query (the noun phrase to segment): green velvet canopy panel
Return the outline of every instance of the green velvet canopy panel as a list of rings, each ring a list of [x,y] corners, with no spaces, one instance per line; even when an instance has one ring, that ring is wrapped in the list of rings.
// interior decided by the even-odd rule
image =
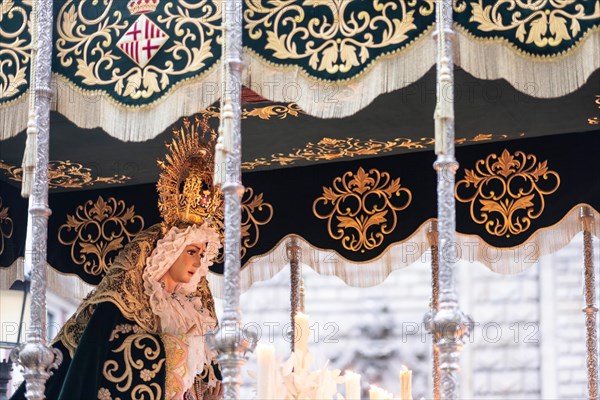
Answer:
[[[417,83],[380,97],[356,115],[337,120],[322,120],[306,114],[297,104],[261,101],[242,104],[242,140],[243,182],[247,189],[243,201],[243,287],[269,277],[287,265],[285,246],[290,235],[297,235],[303,248],[303,261],[322,273],[335,274],[353,285],[364,286],[381,282],[393,269],[406,266],[422,257],[429,247],[436,214],[436,179],[434,169],[433,111],[435,107],[435,71],[430,71]],[[600,191],[594,180],[600,165],[596,156],[599,138],[600,97],[600,70],[575,93],[556,99],[538,99],[522,94],[503,81],[482,81],[456,69],[456,156],[460,164],[456,185],[458,243],[462,258],[482,262],[499,273],[521,272],[541,256],[562,247],[582,228],[579,216],[583,207],[588,207],[600,225],[598,217]],[[155,160],[163,158],[173,130],[185,127],[182,119],[156,138],[143,142],[121,142],[100,129],[81,129],[55,111],[51,115],[50,150],[50,189],[49,262],[56,274],[74,274],[92,285],[99,281],[117,252],[138,232],[159,221],[155,183],[160,172]],[[25,131],[0,143],[0,249],[0,276],[24,254],[27,201],[20,198],[21,159],[25,145]],[[207,118],[214,129],[218,124],[219,108],[215,104],[196,116]],[[221,280],[222,264],[214,264],[212,278]],[[360,209],[354,199],[365,200]]]
[[[54,46],[53,68],[57,110],[78,125],[87,128],[101,126],[112,135],[125,140],[146,140],[159,134],[178,118],[208,106],[220,97],[219,68],[222,42],[221,3],[205,0],[172,3],[160,1],[81,1],[55,1],[53,42]],[[425,74],[435,62],[435,43],[431,36],[435,20],[434,1],[384,0],[373,1],[319,0],[244,0],[243,40],[247,67],[246,85],[262,96],[277,101],[296,102],[309,114],[321,117],[347,116],[363,108],[380,94],[407,86]],[[454,16],[459,38],[456,63],[474,75],[486,79],[506,78],[517,89],[537,97],[554,97],[577,89],[600,64],[597,34],[600,23],[600,1],[564,2],[537,0],[533,2],[477,0],[455,2]],[[8,109],[0,138],[13,136],[25,127],[31,55],[31,1],[17,0],[1,6],[0,65],[0,108]],[[149,122],[133,127],[132,119],[138,117]],[[536,68],[521,68],[528,62],[534,63]]]

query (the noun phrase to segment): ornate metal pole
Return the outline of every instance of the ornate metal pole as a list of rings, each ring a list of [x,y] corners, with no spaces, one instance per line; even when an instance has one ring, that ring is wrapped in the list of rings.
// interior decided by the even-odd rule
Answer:
[[[242,56],[242,0],[224,0],[222,9],[225,45],[224,50],[225,74],[223,78],[224,86],[222,96],[222,136],[219,150],[225,155],[225,173],[224,180],[218,179],[224,195],[225,209],[225,237],[224,250],[225,258],[224,285],[224,311],[219,331],[208,337],[209,344],[218,351],[218,358],[222,369],[224,393],[224,399],[240,399],[241,368],[246,359],[246,353],[253,350],[256,340],[241,329],[240,286],[241,199],[244,191],[241,181],[241,76],[243,67]],[[222,165],[216,165],[216,174],[222,173]]]
[[[295,317],[300,308],[300,284],[301,274],[299,262],[301,258],[301,250],[296,238],[292,237],[288,242],[286,246],[286,250],[287,256],[290,262],[290,295],[291,313],[290,311],[291,324],[290,341],[291,351],[294,351],[295,343],[294,339],[295,337]]]
[[[470,319],[459,310],[453,275],[453,267],[457,259],[457,244],[455,240],[455,201],[454,197],[455,175],[458,165],[454,156],[454,105],[453,56],[452,0],[436,0],[436,14],[437,28],[436,37],[438,45],[437,64],[437,105],[435,114],[436,140],[436,149],[437,159],[433,166],[437,172],[438,222],[439,290],[439,305],[430,322],[430,328],[433,333],[435,346],[440,355],[441,391],[441,399],[458,399],[459,355],[464,339],[469,333]]]
[[[31,266],[31,326],[27,334],[27,343],[14,349],[11,355],[11,359],[20,363],[24,368],[24,376],[26,383],[26,397],[30,400],[44,400],[45,382],[51,374],[51,369],[57,368],[62,360],[62,355],[59,350],[49,348],[46,344],[46,276],[47,230],[48,218],[51,212],[48,206],[48,171],[49,149],[49,117],[52,94],[51,86],[51,70],[53,7],[52,0],[41,0],[36,4],[37,30],[37,53],[34,70],[35,94],[36,107],[35,108],[37,132],[36,139],[36,158],[32,196],[29,209],[32,221],[33,247],[31,253],[26,253],[26,263]]]
[[[598,310],[596,303],[596,286],[595,271],[593,262],[592,225],[594,221],[592,213],[588,207],[582,207],[580,217],[583,228],[584,250],[584,269],[585,307],[581,310],[585,313],[586,327],[586,334],[588,389],[588,399],[598,400],[598,351],[597,344],[598,340],[597,331],[596,317]]]
[[[431,273],[432,295],[430,305],[430,319],[438,311],[439,307],[439,262],[437,224],[436,222],[432,222],[428,234],[428,238],[431,245],[431,252],[432,256],[431,265]],[[440,399],[441,395],[440,374],[440,355],[435,343],[432,343],[432,367],[433,389],[433,398],[436,400]]]
[[[8,391],[8,384],[11,379],[11,373],[13,369],[11,361],[0,358],[0,400],[6,400],[8,399],[7,395]]]

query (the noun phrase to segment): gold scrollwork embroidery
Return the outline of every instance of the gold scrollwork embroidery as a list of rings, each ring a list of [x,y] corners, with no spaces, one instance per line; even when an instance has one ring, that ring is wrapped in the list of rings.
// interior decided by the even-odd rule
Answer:
[[[242,164],[243,169],[250,170],[260,166],[278,165],[285,166],[301,160],[310,161],[328,161],[340,158],[369,155],[374,155],[391,151],[402,148],[413,149],[422,149],[433,144],[433,139],[423,138],[417,141],[406,138],[398,138],[388,141],[380,141],[371,139],[367,140],[352,138],[339,139],[329,138],[324,138],[316,143],[308,142],[304,148],[300,149],[293,149],[293,151],[287,154],[281,153],[273,154],[270,159],[260,158]]]
[[[374,249],[383,243],[385,236],[391,233],[396,227],[398,220],[397,212],[404,210],[409,206],[412,200],[412,194],[410,190],[401,186],[400,178],[392,179],[389,173],[371,169],[367,173],[361,166],[355,174],[349,171],[342,176],[334,179],[332,187],[323,187],[323,195],[315,200],[313,204],[313,214],[320,219],[326,219],[328,223],[328,232],[331,238],[340,240],[345,250],[363,252]]]
[[[274,51],[274,57],[283,60],[291,60],[308,59],[308,64],[315,70],[329,73],[348,72],[351,68],[366,64],[371,60],[370,50],[403,43],[409,39],[408,33],[416,29],[414,14],[416,10],[423,15],[430,15],[434,8],[434,0],[425,0],[423,6],[416,8],[417,1],[400,0],[392,2],[372,1],[373,15],[367,11],[348,13],[347,8],[351,2],[346,0],[305,0],[301,2],[294,0],[246,0],[247,7],[244,11],[244,19],[245,27],[251,39],[257,40],[265,35],[267,41],[266,48]],[[309,12],[311,8],[322,8],[317,13]],[[399,9],[402,17],[397,16]],[[300,41],[305,45],[299,46]]]
[[[0,254],[4,253],[4,240],[12,237],[14,225],[12,218],[9,215],[9,207],[2,207],[2,197],[0,197]]]
[[[581,4],[576,4],[573,11],[566,10],[576,1],[570,0],[506,0],[498,1],[491,5],[484,5],[482,0],[473,2],[469,8],[472,12],[471,21],[478,23],[478,29],[485,32],[504,31],[515,31],[515,36],[518,41],[527,44],[534,44],[540,48],[548,46],[554,47],[561,45],[563,41],[575,39],[581,30],[580,21],[593,20],[600,17],[600,2],[596,1],[593,14],[586,14],[585,6]],[[456,6],[455,11],[462,12],[467,8],[463,3],[462,6]],[[511,11],[510,19],[505,16],[506,12],[502,10]],[[522,17],[522,11],[527,11],[526,15]]]
[[[91,200],[87,201],[84,205],[78,206],[75,215],[67,215],[67,222],[59,227],[58,239],[61,244],[71,246],[71,260],[78,265],[82,265],[86,273],[96,276],[104,274],[108,270],[118,251],[138,233],[144,228],[144,219],[140,216],[135,214],[134,206],[126,207],[125,202],[111,197],[106,201],[100,196],[95,203]]]
[[[599,125],[600,123],[600,117],[590,117],[592,118],[588,118],[588,124],[593,125]],[[599,111],[600,109],[600,95],[596,95],[595,104],[599,105],[598,106]]]
[[[164,8],[164,14],[156,19],[168,29],[172,26],[179,36],[174,38],[171,46],[162,48],[161,52],[172,55],[172,59],[165,60],[162,66],[151,63],[143,67],[138,66],[124,70],[114,66],[126,55],[116,53],[109,49],[114,45],[111,35],[120,36],[129,28],[129,22],[124,19],[121,12],[111,10],[113,1],[94,2],[94,10],[98,13],[92,17],[85,14],[83,5],[76,6],[73,1],[68,1],[61,7],[57,20],[58,37],[56,41],[57,58],[63,66],[68,67],[77,62],[77,75],[82,77],[83,84],[95,86],[113,85],[113,89],[118,95],[135,99],[145,99],[168,89],[170,78],[198,71],[204,67],[207,59],[213,56],[211,49],[213,40],[220,41],[220,37],[214,37],[215,31],[220,32],[221,8],[209,0],[203,0],[193,4],[181,0],[176,7],[173,2],[168,2]],[[204,13],[201,18],[194,18],[189,15],[189,9],[202,9]]]
[[[27,84],[28,79],[26,71],[30,58],[31,43],[23,37],[23,32],[30,30],[29,18],[28,13],[22,6],[16,5],[14,1],[3,1],[0,5],[0,35],[3,39],[0,43],[0,54],[2,54],[2,58],[0,62],[0,99],[8,98],[17,94],[20,87]],[[31,0],[23,0],[20,4],[31,7],[32,3]],[[20,23],[13,26],[8,23],[11,21],[16,21],[19,19]],[[11,32],[5,29],[11,26]],[[1,21],[6,21],[6,24],[2,24]]]
[[[298,161],[328,161],[346,157],[355,157],[385,153],[404,148],[409,150],[431,148],[436,140],[432,138],[421,138],[417,140],[406,138],[397,138],[387,141],[383,141],[371,139],[365,140],[354,138],[337,139],[325,138],[316,143],[308,142],[304,148],[296,149],[287,154],[281,153],[273,154],[270,159],[262,157],[251,161],[242,162],[242,169],[251,170],[256,168],[274,165],[285,166],[290,165]],[[472,138],[458,138],[454,141],[457,145],[506,139],[526,136],[523,132],[515,134],[479,134]]]
[[[144,399],[153,400],[162,398],[162,389],[160,384],[156,382],[148,384],[138,384],[132,390],[131,388],[134,377],[134,370],[138,371],[142,380],[146,377],[153,377],[160,371],[165,362],[165,358],[158,360],[161,350],[161,346],[157,338],[149,334],[133,332],[124,339],[122,344],[112,352],[117,354],[122,352],[123,362],[119,362],[116,360],[108,360],[104,363],[102,372],[105,379],[114,384],[117,390],[122,393],[126,393],[131,391],[131,399]],[[133,331],[133,326],[128,330],[122,330],[123,326],[118,326],[119,332],[113,332],[111,335],[111,341],[118,337],[118,333],[127,333]],[[140,351],[143,355],[144,359],[136,359],[133,354],[134,347]]]
[[[241,258],[245,257],[247,251],[258,243],[260,235],[260,227],[269,223],[273,216],[274,210],[272,205],[264,201],[262,193],[255,195],[253,188],[247,187],[242,198],[241,208],[242,212],[241,226],[242,238],[240,254]],[[215,262],[224,263],[224,254],[222,250],[217,258]],[[224,227],[221,223],[218,228],[221,239],[224,237]]]
[[[263,193],[255,195],[253,188],[249,187],[245,190],[242,202],[242,219],[241,223],[242,237],[242,243],[241,258],[245,256],[247,250],[255,246],[259,239],[260,234],[259,227],[268,224],[272,219],[274,210],[272,205],[263,201]]]
[[[252,109],[243,108],[241,114],[241,119],[245,119],[255,117],[265,120],[269,120],[273,118],[284,119],[289,116],[296,117],[300,114],[305,114],[298,105],[299,104],[293,102],[288,104],[273,105],[261,107],[257,107]],[[201,113],[211,118],[220,118],[220,108],[216,106],[209,106]]]
[[[120,184],[132,178],[128,176],[115,174],[113,177],[93,177],[91,168],[86,167],[81,164],[68,161],[50,161],[48,165],[48,179],[49,189],[62,188],[79,188],[91,186],[97,183],[114,184]],[[6,164],[0,159],[0,169],[4,169],[8,174],[12,181],[22,182],[22,168]]]
[[[474,170],[465,169],[465,178],[456,183],[455,194],[457,200],[464,203],[470,203],[470,210],[471,218],[478,224],[485,224],[485,228],[488,233],[495,236],[504,236],[517,235],[526,231],[530,228],[532,220],[536,219],[543,213],[545,206],[545,196],[553,193],[560,187],[560,178],[557,172],[548,169],[547,161],[538,162],[535,155],[527,155],[521,151],[516,151],[513,155],[505,149],[499,158],[496,154],[491,154],[484,160],[477,161]],[[466,195],[458,194],[462,190],[466,191]]]

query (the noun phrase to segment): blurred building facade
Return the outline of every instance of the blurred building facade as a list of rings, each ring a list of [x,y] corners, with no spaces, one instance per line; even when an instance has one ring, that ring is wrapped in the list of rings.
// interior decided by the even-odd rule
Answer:
[[[462,309],[473,317],[475,328],[461,354],[461,398],[470,399],[586,399],[586,357],[584,316],[582,239],[580,234],[569,245],[553,255],[544,257],[520,275],[504,276],[491,272],[481,264],[461,262],[456,266],[456,278]],[[368,388],[372,383],[396,394],[400,390],[399,373],[403,365],[413,371],[413,394],[415,399],[432,398],[431,365],[431,340],[423,325],[423,316],[428,312],[431,293],[430,254],[425,254],[420,262],[393,273],[380,285],[367,288],[350,287],[335,276],[320,276],[308,267],[303,268],[306,297],[305,310],[311,321],[311,351],[315,357],[314,367],[340,368],[362,374],[363,398],[368,398]],[[274,345],[281,362],[290,355],[290,342],[288,332],[290,327],[289,270],[285,269],[271,280],[257,283],[241,297],[244,326],[259,334],[261,342]],[[47,298],[48,320],[48,336],[50,341],[78,306],[79,300],[66,298],[50,291]],[[254,382],[251,376],[256,367],[256,359],[252,355],[242,371],[243,379],[242,398],[254,398]],[[9,394],[23,379],[15,366]],[[597,274],[600,261],[598,241],[594,238],[594,258]],[[8,359],[8,351],[0,350],[0,358]],[[222,302],[217,299],[217,311],[222,310]]]
[[[461,355],[461,398],[470,399],[586,399],[586,359],[583,284],[583,242],[580,234],[566,247],[554,254],[544,257],[524,272],[516,275],[505,276],[494,273],[481,264],[461,262],[456,267],[456,276],[462,309],[473,317],[475,328]],[[321,368],[329,359],[329,368],[349,369],[362,375],[363,398],[368,398],[367,390],[370,383],[399,394],[399,374],[402,364],[413,370],[413,398],[432,398],[431,369],[431,341],[422,324],[424,314],[428,311],[431,292],[430,279],[430,255],[425,255],[421,262],[393,273],[382,284],[368,288],[351,288],[337,277],[321,276],[305,266],[303,272],[306,291],[306,311],[311,321],[311,350],[315,357],[315,368]],[[271,280],[256,284],[242,296],[243,321],[247,327],[259,333],[262,342],[275,345],[279,358],[285,359],[289,356],[290,345],[286,335],[290,321],[289,290],[289,272],[284,270]],[[249,371],[256,370],[255,358],[251,357],[243,371],[243,398],[251,398],[254,394],[254,382]],[[594,239],[594,257],[596,269],[600,263],[598,240]]]

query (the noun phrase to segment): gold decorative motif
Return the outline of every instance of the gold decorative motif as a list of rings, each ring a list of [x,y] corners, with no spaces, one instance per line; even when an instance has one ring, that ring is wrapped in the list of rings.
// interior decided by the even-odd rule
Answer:
[[[121,393],[126,393],[130,394],[132,399],[143,399],[153,400],[162,398],[162,389],[160,384],[156,382],[148,384],[139,384],[131,388],[134,378],[134,370],[139,372],[141,378],[148,375],[153,376],[157,374],[163,366],[166,358],[159,359],[161,351],[161,346],[157,338],[152,335],[144,333],[134,333],[132,325],[127,325],[128,329],[124,329],[121,325],[114,328],[120,331],[111,333],[111,342],[119,337],[119,333],[129,333],[120,346],[111,352],[117,354],[122,353],[123,360],[109,360],[105,361],[102,371],[104,378],[115,385],[115,388]],[[133,355],[134,346],[142,354],[144,358],[136,359]],[[150,367],[150,369],[143,367]]]
[[[295,148],[289,154],[279,153],[273,154],[270,159],[266,158],[260,158],[242,163],[242,169],[250,170],[260,167],[275,165],[284,166],[291,165],[298,161],[329,161],[346,157],[356,157],[368,155],[376,155],[404,148],[410,150],[432,148],[436,140],[432,138],[421,138],[417,140],[406,138],[397,138],[387,141],[382,141],[371,139],[365,140],[354,138],[337,139],[331,138],[323,138],[318,143],[308,142],[304,148],[300,149]],[[479,134],[472,138],[457,138],[454,143],[461,144],[506,139],[512,137],[523,137],[524,133],[516,134]]]
[[[401,187],[400,178],[392,179],[389,173],[371,169],[367,173],[361,166],[356,174],[347,171],[342,177],[335,178],[332,187],[323,187],[323,195],[315,200],[313,204],[313,214],[320,219],[326,219],[328,223],[328,232],[332,239],[340,240],[345,249],[351,251],[358,251],[373,250],[383,243],[385,236],[393,232],[396,227],[398,219],[397,212],[406,209],[412,201],[412,192],[406,188]]]
[[[78,265],[82,265],[86,273],[96,276],[104,274],[109,269],[117,252],[137,234],[144,229],[144,219],[140,216],[135,214],[134,206],[126,207],[125,202],[111,197],[106,202],[101,195],[95,203],[91,200],[87,201],[83,206],[78,206],[75,215],[67,215],[67,223],[60,226],[58,233],[58,239],[61,244],[71,246],[71,260]]]
[[[155,11],[160,1],[158,0],[132,0],[128,2],[127,7],[130,13],[134,15],[137,14],[141,14],[153,12]]]
[[[28,83],[27,68],[30,60],[31,42],[23,37],[23,32],[30,31],[29,17],[28,12],[21,6],[16,6],[14,1],[2,1],[0,4],[0,36],[3,40],[0,43],[0,53],[2,56],[0,60],[0,100],[11,97],[18,94],[20,87]],[[32,0],[24,0],[20,3],[31,7]],[[9,31],[4,30],[9,27],[13,28]],[[20,22],[16,24],[10,24],[15,21]]]
[[[128,176],[115,174],[113,177],[94,177],[92,174],[92,169],[84,166],[81,164],[68,161],[50,161],[48,165],[48,181],[49,189],[62,188],[80,188],[92,186],[98,183],[113,184],[121,184],[132,178]],[[0,159],[0,169],[4,169],[8,174],[10,179],[18,182],[22,182],[22,168],[6,164]]]
[[[247,250],[255,246],[259,239],[260,234],[259,227],[268,224],[272,219],[274,210],[271,204],[264,202],[262,193],[254,195],[254,190],[250,187],[245,189],[241,205],[242,211],[241,232],[242,236],[241,259],[245,256]]]
[[[175,336],[167,334],[162,334],[161,337],[163,344],[165,348],[166,360],[165,394],[167,399],[174,399],[180,397],[185,391],[184,385],[181,376],[185,375],[186,369],[187,353],[185,349],[187,348],[186,344],[179,338]]]
[[[470,212],[472,220],[479,224],[485,224],[486,231],[491,235],[508,237],[525,232],[530,228],[532,220],[536,219],[543,213],[545,206],[545,196],[554,193],[560,185],[560,177],[557,173],[548,169],[547,161],[538,162],[535,155],[526,155],[523,151],[518,151],[512,154],[505,149],[499,158],[496,154],[491,154],[484,160],[478,160],[474,170],[465,169],[465,178],[456,183],[455,192],[456,199],[464,203],[470,203]],[[458,193],[462,190],[466,191],[465,197]]]
[[[152,63],[143,67],[137,66],[123,70],[115,66],[126,55],[119,55],[110,50],[114,45],[112,37],[120,37],[130,24],[128,20],[123,18],[121,11],[112,10],[113,1],[93,2],[95,15],[85,15],[85,8],[72,1],[66,1],[59,11],[56,24],[58,36],[55,45],[58,59],[63,67],[70,67],[74,62],[78,64],[76,75],[82,77],[82,83],[92,86],[111,86],[118,95],[135,99],[146,99],[167,89],[171,81],[171,77],[185,75],[201,70],[205,65],[206,60],[213,56],[211,49],[213,40],[221,41],[220,36],[213,37],[215,31],[221,31],[221,8],[208,0],[203,0],[193,4],[181,1],[177,7],[172,1],[165,4],[163,13],[157,20],[167,29],[173,28],[180,35],[173,40],[171,46],[162,48],[162,52],[172,55],[173,60],[165,60],[162,66]],[[191,18],[188,9],[202,9],[204,13],[201,18]]]
[[[146,260],[155,247],[158,240],[161,236],[161,227],[159,223],[139,233],[118,254],[110,268],[95,290],[90,293],[83,301],[74,315],[65,323],[54,341],[63,343],[72,357],[88,323],[98,304],[105,302],[110,302],[116,306],[125,318],[135,322],[144,332],[158,334],[160,330],[160,322],[158,316],[152,312],[148,297],[143,290],[142,272],[146,264]]]
[[[270,159],[260,158],[242,164],[243,169],[250,170],[260,166],[278,165],[283,166],[289,165],[299,161],[328,161],[346,157],[373,155],[389,152],[400,148],[415,149],[423,149],[433,143],[433,139],[423,138],[417,142],[407,138],[397,138],[391,141],[363,140],[354,138],[336,139],[326,137],[315,143],[309,141],[303,149],[294,149],[289,154],[279,153],[273,154]]]
[[[244,15],[245,28],[251,40],[257,40],[266,35],[267,43],[265,48],[273,51],[275,57],[281,60],[296,60],[305,59],[313,70],[334,74],[338,72],[346,73],[352,68],[367,64],[371,59],[370,51],[407,42],[409,38],[408,33],[417,29],[414,16],[416,10],[422,15],[430,15],[434,8],[434,0],[423,0],[424,5],[416,9],[416,1],[399,0],[391,2],[372,1],[373,13],[364,10],[356,13],[346,11],[351,2],[346,0],[303,0],[300,5],[296,0],[247,0]],[[319,7],[318,11],[311,10]]]
[[[600,2],[596,0],[593,14],[586,14],[585,6],[581,4],[576,4],[573,11],[568,11],[567,7],[573,5],[574,0],[501,0],[492,5],[484,6],[483,0],[471,3],[472,15],[470,21],[478,23],[478,29],[485,32],[515,31],[514,35],[518,41],[527,44],[533,44],[539,48],[549,46],[553,47],[561,45],[565,41],[576,39],[581,30],[580,22],[600,18]],[[455,11],[462,12],[467,8],[463,7],[455,7]],[[506,10],[511,11],[510,18],[506,17]],[[524,11],[526,16],[521,16]]]
[[[157,187],[159,194],[159,200],[158,207],[167,229],[181,222],[201,224],[210,219],[217,228],[222,228],[223,214],[223,200],[221,190],[213,185],[214,169],[214,148],[217,136],[216,132],[208,126],[206,116],[202,119],[196,117],[193,123],[185,117],[181,128],[174,128],[174,137],[171,144],[167,144],[168,153],[164,161],[157,161],[161,171]]]
[[[256,117],[265,120],[269,120],[273,118],[284,119],[289,116],[296,117],[304,113],[297,103],[292,102],[288,104],[273,105],[253,108],[251,109],[243,108],[241,114],[241,119],[246,119]],[[210,106],[200,113],[211,118],[220,118],[220,108],[216,106]]]
[[[12,219],[9,215],[9,207],[2,207],[2,197],[0,197],[0,256],[4,251],[4,240],[11,238],[13,233],[14,223]]]
[[[112,397],[110,392],[106,387],[105,389],[104,387],[99,389],[97,397],[98,400],[112,400]]]
[[[588,118],[588,124],[593,125],[599,125],[600,123],[600,117],[590,117],[592,118]],[[600,95],[596,95],[595,104],[599,105],[598,106],[599,111],[600,109]]]

